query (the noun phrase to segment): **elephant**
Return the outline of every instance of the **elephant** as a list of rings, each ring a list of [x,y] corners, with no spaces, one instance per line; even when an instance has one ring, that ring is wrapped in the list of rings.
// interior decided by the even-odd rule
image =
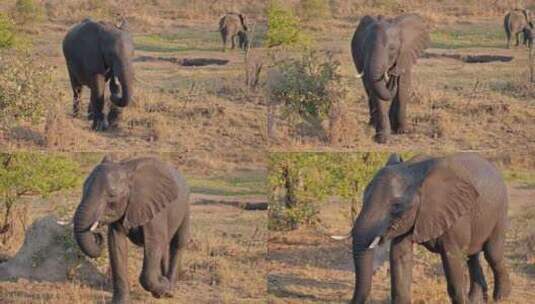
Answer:
[[[430,43],[430,37],[424,20],[416,14],[404,14],[394,18],[364,16],[360,21],[351,42],[351,50],[354,63],[358,72],[357,78],[361,78],[368,98],[370,124],[376,128],[375,141],[379,143],[386,143],[391,130],[399,134],[407,132],[406,109],[410,98],[411,76],[411,70],[418,57]],[[389,110],[388,101],[392,102]]]
[[[237,35],[238,35],[239,48],[244,51],[246,51],[249,47],[249,41],[247,33],[243,31],[239,31]]]
[[[363,205],[347,238],[351,237],[355,270],[355,286],[351,304],[365,303],[371,290],[374,254],[382,246],[389,246],[389,254],[392,303],[411,303],[411,277],[413,262],[413,244],[420,244],[433,253],[440,254],[447,281],[447,290],[452,303],[479,303],[487,298],[487,286],[479,259],[481,250],[492,269],[495,281],[493,297],[496,302],[505,298],[511,293],[511,283],[504,259],[504,244],[507,225],[508,196],[505,183],[497,168],[476,153],[459,153],[440,157],[417,156],[405,162],[398,155],[392,154],[384,167],[379,170],[365,189],[363,196]],[[470,275],[470,290],[466,291],[465,271],[467,267]]]
[[[109,126],[116,127],[120,118],[121,108],[125,107],[132,101],[133,91],[134,72],[132,60],[134,53],[132,38],[128,30],[128,26],[125,20],[118,26],[110,23],[96,22],[86,19],[74,26],[66,35],[63,41],[63,51],[67,66],[73,93],[73,114],[76,118],[79,112],[80,100],[83,86],[89,87],[91,91],[91,99],[89,109],[89,117],[93,120],[92,129],[98,131],[106,130]],[[111,94],[110,98],[112,103],[106,122],[103,112],[105,96],[105,86],[108,81]]]
[[[185,180],[177,170],[155,158],[139,158],[116,162],[106,156],[92,171],[84,182],[82,198],[74,214],[74,236],[83,253],[92,258],[99,257],[104,246],[103,235],[97,230],[99,225],[108,225],[107,239],[113,286],[113,294],[112,303],[129,303],[129,286],[127,268],[127,239],[144,249],[143,265],[139,280],[143,288],[158,298],[163,296],[171,297],[181,266],[181,259],[189,239],[190,223],[189,189]]]
[[[507,48],[511,48],[511,40],[514,35],[516,42],[515,46],[519,46],[520,42],[519,39],[519,35],[522,34],[523,30],[530,25],[531,21],[531,14],[529,10],[525,9],[516,9],[507,13],[504,18],[504,29],[506,34],[507,40]],[[524,37],[523,43],[525,46],[527,42]]]
[[[230,39],[232,49],[235,49],[236,43],[236,38],[240,38],[239,39],[240,48],[245,49],[245,45],[248,44],[247,32],[248,30],[247,22],[247,18],[244,14],[232,12],[226,14],[220,19],[219,24],[219,31],[221,35],[223,44],[223,51],[227,51],[226,50],[227,41]]]

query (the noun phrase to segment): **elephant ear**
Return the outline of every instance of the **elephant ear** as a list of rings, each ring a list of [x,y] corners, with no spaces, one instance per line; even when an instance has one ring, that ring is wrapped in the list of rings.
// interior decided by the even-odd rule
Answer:
[[[365,40],[368,33],[370,27],[378,21],[372,16],[367,15],[362,17],[356,30],[353,37],[352,44],[352,52],[353,56],[356,66],[358,72],[361,73],[363,72],[365,64],[364,50],[364,46],[366,42]]]
[[[439,237],[457,221],[462,216],[473,211],[477,198],[478,200],[479,194],[472,184],[458,176],[453,170],[446,165],[442,164],[438,164],[435,168],[431,169],[421,186],[419,190],[419,205],[416,217],[413,235],[415,242],[420,243]]]
[[[170,168],[160,161],[153,159],[143,159],[136,164],[131,177],[130,192],[128,202],[123,223],[124,227],[128,229],[142,225],[148,222],[156,215],[163,210],[173,201],[179,196],[178,189],[174,175]]]
[[[417,59],[430,44],[430,36],[428,31],[428,27],[422,18],[417,15],[410,14],[412,15],[404,15],[397,18],[394,21],[400,29],[400,36],[401,44],[398,62],[398,66],[400,69],[400,73],[404,73],[409,71],[412,65],[416,63]]]

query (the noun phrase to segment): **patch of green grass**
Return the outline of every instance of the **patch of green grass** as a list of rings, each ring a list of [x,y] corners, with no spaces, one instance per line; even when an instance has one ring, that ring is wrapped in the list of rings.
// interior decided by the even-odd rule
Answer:
[[[505,179],[510,182],[517,182],[529,187],[535,187],[535,172],[521,171],[519,171],[505,170],[503,174],[504,174]]]
[[[135,48],[142,51],[159,52],[165,53],[176,52],[203,51],[217,51],[221,49],[220,45],[221,41],[219,33],[214,31],[186,30],[181,30],[173,34],[155,34],[143,35],[134,37]]]
[[[266,179],[265,172],[261,171],[242,171],[230,176],[217,176],[205,178],[201,177],[189,176],[187,178],[189,184],[192,192],[197,193],[228,196],[235,195],[265,195],[266,193],[265,185]]]
[[[505,35],[503,30],[498,24],[490,24],[488,25],[480,25],[460,26],[440,29],[436,30],[431,33],[432,48],[456,49],[463,48],[501,48],[505,47]]]

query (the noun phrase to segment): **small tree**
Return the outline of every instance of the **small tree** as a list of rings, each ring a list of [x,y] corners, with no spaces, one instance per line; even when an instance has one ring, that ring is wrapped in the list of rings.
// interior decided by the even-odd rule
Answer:
[[[266,38],[268,47],[272,47],[284,45],[287,46],[308,46],[311,42],[311,38],[303,33],[301,29],[302,27],[299,20],[294,14],[291,8],[284,6],[277,0],[272,0],[267,7],[268,27],[267,36]]]
[[[26,25],[41,21],[44,16],[44,8],[34,0],[17,0],[12,14],[16,23],[23,26]]]
[[[0,231],[3,235],[1,244],[5,245],[8,241],[15,220],[13,212],[15,205],[20,198],[25,195],[39,195],[46,196],[54,192],[75,187],[80,183],[79,167],[76,162],[65,157],[61,156],[47,154],[18,152],[11,154],[0,154],[0,208],[2,208],[3,219],[0,219]]]
[[[316,130],[321,132],[320,137],[326,137],[322,122],[329,117],[333,104],[345,99],[347,92],[346,86],[342,83],[342,77],[339,72],[340,68],[340,62],[334,59],[331,54],[321,55],[315,52],[304,54],[301,58],[287,60],[278,64],[277,68],[276,79],[271,79],[269,88],[271,99],[276,101],[282,106],[282,116],[294,124],[297,122],[304,122]]]

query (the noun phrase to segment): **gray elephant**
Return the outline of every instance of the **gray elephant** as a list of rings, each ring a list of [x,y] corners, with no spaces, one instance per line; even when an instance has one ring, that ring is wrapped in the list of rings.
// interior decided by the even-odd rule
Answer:
[[[236,39],[239,39],[239,45],[242,50],[245,50],[245,48],[248,44],[247,32],[248,30],[247,23],[247,19],[245,15],[240,13],[231,12],[226,14],[222,17],[219,22],[219,30],[222,38],[223,46],[223,51],[226,51],[227,43],[230,39],[232,49],[235,49],[236,43]]]
[[[370,293],[373,271],[372,266],[375,252],[382,246],[390,246],[391,303],[411,303],[411,273],[413,261],[413,244],[421,244],[430,251],[441,255],[447,282],[447,289],[452,303],[478,303],[487,297],[487,286],[478,256],[482,250],[494,274],[494,300],[499,301],[510,295],[511,285],[504,258],[504,248],[508,203],[506,186],[501,175],[494,166],[474,153],[460,153],[437,158],[418,156],[404,163],[398,155],[392,155],[384,168],[380,169],[365,189],[362,209],[355,221],[352,231],[349,235],[353,237],[353,251],[356,279],[352,303],[365,303]],[[466,291],[465,271],[467,267],[470,275],[470,290]]]
[[[529,10],[525,9],[516,9],[507,13],[504,18],[504,29],[506,34],[507,40],[507,48],[510,48],[511,44],[511,40],[514,35],[516,42],[515,47],[520,45],[519,37],[527,26],[528,27],[531,21],[531,14]],[[524,37],[523,45],[525,45],[527,42]]]
[[[90,257],[95,258],[100,256],[103,246],[103,236],[95,230],[100,224],[108,226],[108,246],[113,285],[113,296],[112,303],[129,303],[129,287],[127,269],[127,239],[144,248],[143,268],[140,277],[140,284],[155,297],[170,296],[180,270],[181,258],[189,238],[190,223],[189,190],[184,178],[173,168],[154,158],[141,158],[119,162],[114,162],[106,157],[88,176],[83,187],[83,196],[74,216],[74,232],[75,238],[82,251]]]
[[[87,18],[69,31],[63,41],[63,51],[66,61],[73,92],[73,116],[78,115],[81,94],[83,85],[89,87],[91,91],[91,99],[89,109],[89,115],[93,122],[92,129],[99,131],[107,129],[108,125],[113,126],[117,125],[122,107],[126,106],[132,101],[133,91],[134,71],[132,61],[134,50],[131,36],[128,32],[127,25],[125,21],[118,27],[109,23],[95,22]],[[105,86],[108,81],[111,93],[110,97],[112,105],[106,122],[103,112],[105,96]]]
[[[413,14],[405,14],[391,19],[380,16],[376,18],[368,16],[362,18],[355,32],[351,42],[351,49],[354,63],[367,93],[370,117],[370,124],[374,125],[376,130],[375,140],[379,143],[385,143],[391,130],[398,134],[407,132],[407,125],[406,110],[410,95],[412,66],[416,63],[417,58],[430,43],[428,28],[421,17]],[[389,101],[393,101],[388,109]]]

